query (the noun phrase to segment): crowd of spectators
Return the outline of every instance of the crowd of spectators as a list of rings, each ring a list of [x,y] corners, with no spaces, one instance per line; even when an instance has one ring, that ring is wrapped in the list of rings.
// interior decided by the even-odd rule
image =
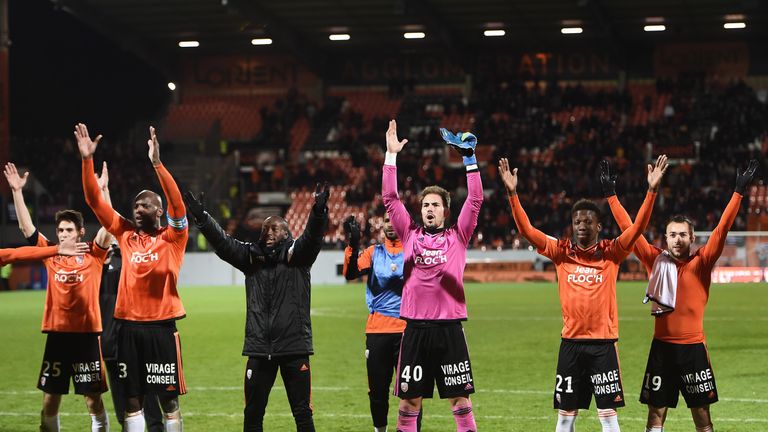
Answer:
[[[444,97],[443,113],[469,113],[473,116],[472,130],[479,138],[480,147],[493,148],[480,160],[486,196],[473,246],[489,248],[520,248],[528,245],[517,235],[496,170],[497,159],[506,156],[519,171],[521,200],[534,225],[552,236],[570,235],[570,205],[579,198],[593,198],[608,211],[600,192],[597,171],[599,160],[608,158],[619,174],[617,193],[631,214],[637,211],[646,190],[645,165],[660,152],[671,152],[674,164],[664,180],[649,232],[657,239],[667,218],[680,212],[694,218],[697,230],[712,230],[731,194],[737,166],[744,167],[750,158],[759,158],[762,167],[768,167],[765,155],[768,145],[768,112],[765,90],[757,92],[741,81],[723,83],[701,79],[688,79],[679,81],[659,80],[653,94],[667,96],[663,114],[641,125],[627,120],[634,109],[651,110],[654,101],[647,95],[634,101],[629,90],[511,81],[481,82],[466,96]],[[262,160],[246,178],[244,190],[297,190],[323,181],[348,186],[347,203],[369,208],[369,220],[360,222],[368,226],[369,238],[373,238],[383,210],[379,196],[384,135],[387,119],[376,117],[366,119],[338,97],[319,104],[293,90],[262,112],[262,131],[251,149],[265,147],[283,149]],[[418,215],[418,191],[431,184],[442,185],[453,193],[452,214],[457,215],[467,191],[461,164],[441,144],[433,114],[425,117],[411,116],[398,133],[411,141],[398,159],[399,190],[414,215]],[[28,167],[47,188],[42,204],[83,208],[77,149],[71,138],[43,141],[30,140],[12,145],[14,162]],[[156,187],[141,139],[132,144],[103,142],[98,157],[110,162],[111,189],[116,208],[127,211],[138,187]],[[323,129],[323,139],[332,145],[334,152],[310,156],[288,152],[291,125],[304,116],[313,131]],[[594,114],[577,118],[557,115],[581,107],[592,107]],[[402,105],[412,111],[430,111],[436,101],[408,105],[409,92]],[[364,176],[353,176],[339,164],[339,158],[349,158],[352,167],[364,170]],[[619,234],[609,214],[605,214],[603,222],[605,237]],[[746,212],[741,212],[733,229],[746,229]],[[240,210],[235,217],[245,217],[249,212]]]

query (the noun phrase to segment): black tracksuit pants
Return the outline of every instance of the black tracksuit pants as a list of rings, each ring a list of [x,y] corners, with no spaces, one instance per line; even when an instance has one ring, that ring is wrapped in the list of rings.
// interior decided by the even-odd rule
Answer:
[[[312,414],[311,391],[311,375],[309,359],[307,355],[274,357],[271,359],[255,357],[249,357],[246,368],[246,373],[244,379],[245,403],[243,432],[263,432],[263,420],[270,392],[274,384],[279,367],[298,432],[315,432]]]
[[[402,333],[367,333],[366,338],[366,363],[368,378],[370,409],[374,427],[381,427],[387,426],[387,419],[389,407],[390,386],[392,382],[393,373],[397,372]],[[419,431],[422,416],[420,411],[418,422]]]

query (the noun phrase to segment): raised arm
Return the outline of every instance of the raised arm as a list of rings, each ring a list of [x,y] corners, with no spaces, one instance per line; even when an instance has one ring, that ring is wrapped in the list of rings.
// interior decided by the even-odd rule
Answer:
[[[58,245],[44,247],[30,246],[26,246],[15,248],[6,248],[0,249],[0,265],[21,261],[31,261],[42,260],[59,254],[64,255],[82,255],[88,251],[89,247],[87,243],[77,243],[72,240],[63,242]]]
[[[156,134],[155,127],[149,126],[150,137],[147,142],[148,146],[148,156],[155,170],[167,201],[168,201],[167,216],[169,225],[176,230],[184,230],[187,228],[186,211],[182,195],[177,185],[169,171],[165,168],[160,159],[160,146]]]
[[[97,175],[97,181],[103,198],[108,205],[112,206],[111,198],[108,187],[109,181],[107,162],[104,160],[102,167],[101,175]],[[100,247],[104,249],[108,249],[113,237],[103,226],[98,231],[93,241]]]
[[[399,198],[397,186],[397,176],[396,157],[403,147],[409,141],[406,139],[398,140],[397,135],[397,126],[395,120],[391,120],[386,135],[386,141],[387,149],[382,177],[382,199],[393,227],[400,239],[404,242],[406,241],[413,222],[408,212],[402,203]]]
[[[441,135],[446,143],[458,151],[462,156],[467,174],[467,181],[468,195],[457,220],[457,225],[459,234],[465,245],[469,243],[477,225],[477,221],[483,200],[483,194],[482,183],[478,168],[475,149],[477,144],[477,139],[474,134],[467,132],[461,132],[455,134],[443,128],[440,128]]]
[[[9,162],[5,165],[4,174],[12,191],[14,206],[20,230],[26,239],[29,237],[37,230],[32,220],[28,209],[26,206],[23,194],[23,188],[27,181],[29,174],[28,170],[23,177],[19,175],[17,169],[14,164]]]
[[[534,227],[532,225],[520,202],[516,191],[516,187],[518,182],[517,173],[517,167],[510,171],[508,160],[502,157],[499,162],[499,172],[502,180],[506,188],[516,226],[521,235],[527,239],[530,243],[540,251],[545,250],[550,237]]]
[[[75,126],[75,136],[82,159],[82,178],[85,201],[94,212],[101,226],[114,235],[119,235],[125,230],[130,223],[120,216],[103,197],[96,178],[94,174],[94,168],[93,155],[102,136],[98,135],[95,140],[91,140],[87,128],[84,124],[81,123]]]
[[[327,183],[323,184],[317,183],[314,195],[315,201],[310,211],[310,215],[307,221],[304,231],[294,243],[290,250],[288,260],[292,265],[301,266],[311,266],[314,262],[321,249],[324,234],[328,224],[328,212],[327,203],[330,193],[330,189]]]
[[[370,268],[370,255],[366,262],[365,255],[369,248],[360,257],[360,241],[361,237],[360,228],[354,216],[350,215],[343,223],[346,240],[348,245],[345,249],[345,256],[343,266],[343,273],[346,280],[353,280],[366,273]]]
[[[631,251],[638,239],[646,229],[649,222],[658,189],[662,178],[668,167],[666,155],[662,155],[657,158],[655,165],[648,164],[648,172],[647,179],[649,188],[643,203],[633,224],[623,231],[617,240],[620,247],[626,251]]]
[[[608,202],[611,212],[621,231],[627,230],[632,224],[632,219],[620,202],[615,192],[616,175],[611,173],[609,164],[606,159],[601,162],[601,173],[600,177],[603,193]],[[641,235],[637,240],[634,246],[633,250],[642,263],[648,268],[652,266],[657,254],[657,249],[653,246]]]
[[[702,247],[701,256],[708,265],[713,266],[723,251],[728,232],[736,218],[746,187],[751,181],[758,167],[758,161],[753,158],[744,173],[737,170],[736,186],[730,200],[723,213],[717,226],[713,231],[707,243]]]
[[[191,191],[187,191],[184,196],[187,207],[195,222],[197,227],[220,258],[246,274],[254,265],[251,254],[251,247],[254,245],[237,240],[226,234],[219,224],[205,211],[204,194],[201,193],[197,198]]]

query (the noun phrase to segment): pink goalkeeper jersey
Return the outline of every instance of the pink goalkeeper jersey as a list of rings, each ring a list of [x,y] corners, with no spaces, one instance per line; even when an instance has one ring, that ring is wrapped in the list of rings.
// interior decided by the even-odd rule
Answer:
[[[432,234],[425,231],[423,227],[414,222],[399,198],[397,188],[397,169],[395,165],[385,164],[383,169],[382,188],[382,198],[393,226],[402,242],[404,250],[404,273],[405,283],[403,289],[400,316],[405,319],[428,320],[466,320],[467,314],[463,282],[467,247],[475,229],[483,197],[482,185],[480,175],[476,168],[467,173],[468,195],[455,225],[442,231]]]

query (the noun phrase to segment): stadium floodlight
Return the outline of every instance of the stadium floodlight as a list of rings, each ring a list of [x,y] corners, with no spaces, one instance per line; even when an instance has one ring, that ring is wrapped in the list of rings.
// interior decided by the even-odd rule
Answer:
[[[178,44],[179,47],[184,48],[194,48],[199,47],[200,44],[199,41],[180,41]]]
[[[251,44],[254,45],[271,45],[274,41],[270,38],[256,38],[251,40]]]
[[[662,32],[666,30],[666,29],[665,25],[662,25],[659,24],[655,25],[645,25],[644,27],[644,31],[647,32]]]
[[[350,38],[351,38],[349,34],[341,33],[343,34],[330,34],[329,36],[329,40],[334,41],[343,41],[350,40]]]
[[[745,22],[729,22],[723,24],[724,29],[743,29],[747,26]]]
[[[483,34],[484,34],[485,37],[498,37],[505,36],[506,32],[502,29],[495,29],[493,30],[485,30]]]
[[[564,34],[579,34],[583,32],[583,29],[580,27],[565,27],[561,28],[561,33]]]
[[[426,34],[423,32],[407,32],[402,35],[406,39],[422,39],[426,37]]]
[[[175,91],[176,89],[177,88],[175,83],[173,82],[168,82],[167,86],[171,91]]]

